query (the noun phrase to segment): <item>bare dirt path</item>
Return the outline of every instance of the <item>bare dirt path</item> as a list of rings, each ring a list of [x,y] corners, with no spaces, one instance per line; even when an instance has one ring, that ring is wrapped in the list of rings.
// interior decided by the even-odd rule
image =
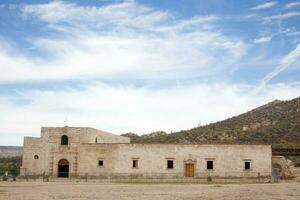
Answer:
[[[259,200],[271,199],[278,200],[300,200],[300,183],[255,184],[212,184],[208,185],[204,184],[131,184],[86,183],[64,182],[52,182],[48,183],[38,182],[0,182],[0,200],[42,200],[59,199],[82,200],[92,200],[96,199],[115,200],[121,199],[124,200],[139,200],[143,199],[148,200],[179,200],[177,199],[191,200]]]

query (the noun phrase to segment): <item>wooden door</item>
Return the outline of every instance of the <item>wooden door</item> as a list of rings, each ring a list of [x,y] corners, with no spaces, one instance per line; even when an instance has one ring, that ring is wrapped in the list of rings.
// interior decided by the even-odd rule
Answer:
[[[186,165],[185,169],[186,169],[185,173],[186,177],[194,177],[194,164],[186,164],[185,167]]]

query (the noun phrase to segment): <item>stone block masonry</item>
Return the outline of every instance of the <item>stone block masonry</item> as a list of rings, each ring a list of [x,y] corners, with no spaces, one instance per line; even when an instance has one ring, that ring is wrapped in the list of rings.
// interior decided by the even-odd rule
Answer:
[[[269,179],[271,176],[271,160],[272,154],[270,145],[199,145],[177,144],[131,144],[129,138],[116,135],[92,128],[84,127],[42,127],[40,138],[24,137],[23,163],[21,170],[21,176],[26,177],[37,177],[42,176],[70,178],[82,178],[87,177],[97,179],[112,179],[116,180],[133,179],[153,180],[206,179],[223,179]]]

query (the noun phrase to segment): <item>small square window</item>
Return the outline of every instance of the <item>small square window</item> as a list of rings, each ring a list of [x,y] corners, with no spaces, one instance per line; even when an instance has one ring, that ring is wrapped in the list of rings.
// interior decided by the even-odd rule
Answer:
[[[213,170],[213,161],[207,161],[207,169],[209,170]]]
[[[167,168],[169,169],[173,169],[174,167],[174,161],[172,160],[167,160]]]
[[[138,160],[133,160],[132,163],[132,167],[134,168],[138,168]]]
[[[251,162],[249,161],[245,161],[244,166],[245,171],[246,170],[250,170],[251,168]]]
[[[99,160],[98,162],[98,166],[104,166],[104,161],[103,160]]]

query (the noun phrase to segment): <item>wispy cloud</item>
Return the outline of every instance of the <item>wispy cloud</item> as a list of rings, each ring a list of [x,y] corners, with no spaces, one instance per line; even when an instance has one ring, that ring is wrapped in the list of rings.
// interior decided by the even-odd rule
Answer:
[[[276,4],[277,6],[277,2],[275,1],[271,1],[269,2],[268,2],[254,6],[255,7],[250,8],[250,10],[259,10],[268,9],[275,6]]]
[[[256,90],[256,92],[260,91],[265,87],[267,83],[275,77],[281,72],[294,63],[299,60],[300,56],[300,45],[299,43],[293,51],[292,51],[281,60],[278,66],[264,77],[259,86]]]
[[[285,8],[288,9],[293,8],[299,6],[300,6],[300,2],[295,2],[297,1],[293,2],[292,2],[285,5]]]
[[[31,16],[40,18],[40,20],[50,23],[55,24],[64,23],[69,24],[73,26],[84,28],[90,28],[89,26],[93,25],[97,28],[105,28],[111,30],[117,25],[123,26],[127,26],[127,28],[152,29],[158,22],[157,26],[167,22],[169,20],[170,14],[166,11],[156,10],[150,7],[144,6],[133,1],[127,1],[119,3],[116,3],[105,6],[80,6],[74,3],[70,3],[61,1],[53,1],[53,2],[42,4],[25,5],[22,10],[25,16]]]
[[[18,82],[42,80],[55,80],[78,79],[85,80],[98,79],[152,79],[156,80],[165,79],[176,79],[200,77],[225,70],[240,59],[247,52],[247,45],[243,40],[225,35],[217,27],[216,22],[219,18],[213,15],[205,16],[198,16],[180,21],[171,13],[142,5],[133,1],[129,1],[103,6],[81,6],[76,4],[58,1],[42,4],[25,5],[22,9],[24,20],[41,20],[52,34],[47,36],[31,38],[28,40],[36,52],[42,52],[39,58],[24,53],[19,49],[11,47],[9,52],[0,42],[0,70],[4,72],[0,74],[0,82]]]
[[[21,12],[25,24],[36,25],[43,30],[43,34],[30,34],[31,38],[24,38],[27,46],[15,45],[1,36],[0,41],[0,83],[5,92],[0,93],[0,120],[2,127],[0,144],[21,144],[23,134],[38,135],[40,126],[64,126],[63,120],[68,117],[71,126],[90,126],[117,133],[133,132],[142,133],[160,130],[173,131],[190,128],[197,125],[200,121],[204,124],[236,115],[276,99],[290,99],[300,95],[300,83],[270,83],[269,81],[289,66],[296,62],[299,56],[299,46],[292,52],[283,58],[277,68],[265,77],[261,84],[260,93],[248,93],[256,88],[256,84],[249,81],[249,75],[236,74],[249,84],[232,81],[232,76],[225,77],[234,67],[247,64],[252,67],[264,65],[265,69],[277,62],[278,55],[268,52],[267,45],[261,48],[260,44],[268,42],[279,35],[273,32],[259,29],[260,33],[253,29],[249,35],[238,35],[242,31],[237,31],[233,34],[228,34],[228,29],[235,28],[221,17],[213,14],[181,18],[175,13],[133,1],[111,1],[103,6],[89,6],[63,1],[51,1],[46,3],[19,5],[12,11],[17,15]],[[251,12],[246,22],[256,23],[265,12]],[[297,12],[271,16],[265,20],[283,19],[298,16]],[[276,3],[272,1],[251,10],[259,10],[275,7]],[[296,33],[297,27],[288,30],[280,35]],[[206,77],[213,77],[215,81],[206,81]],[[10,92],[6,92],[6,85],[9,85]],[[59,83],[59,89],[51,87]],[[276,48],[272,42],[269,48]],[[3,9],[9,9],[7,4]],[[253,40],[256,34],[260,36]],[[257,52],[253,57],[253,51]]]
[[[287,32],[286,35],[289,36],[300,36],[300,31],[289,31],[291,32]]]
[[[299,16],[300,14],[300,12],[287,12],[287,13],[275,15],[270,16],[262,18],[266,21],[270,21],[269,22],[273,20],[282,20],[290,18]]]
[[[259,44],[263,43],[267,43],[271,41],[272,37],[270,36],[264,36],[266,37],[262,37],[254,39],[254,43]]]

